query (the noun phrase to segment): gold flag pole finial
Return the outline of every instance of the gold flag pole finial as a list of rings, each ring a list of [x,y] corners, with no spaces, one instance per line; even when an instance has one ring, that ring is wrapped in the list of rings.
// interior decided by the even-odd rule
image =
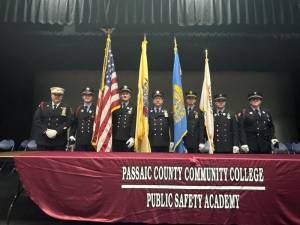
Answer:
[[[110,36],[111,34],[114,30],[114,28],[101,28],[102,31],[107,35],[105,51],[104,52],[104,59],[102,71],[102,75],[101,90],[105,89],[104,88],[104,79],[106,71],[107,68],[106,68],[108,60],[108,53],[111,42]]]
[[[115,29],[116,28],[101,28],[102,31],[106,34],[108,39],[110,39],[110,37],[112,33]]]
[[[205,49],[205,59],[208,59],[208,51],[209,50]]]

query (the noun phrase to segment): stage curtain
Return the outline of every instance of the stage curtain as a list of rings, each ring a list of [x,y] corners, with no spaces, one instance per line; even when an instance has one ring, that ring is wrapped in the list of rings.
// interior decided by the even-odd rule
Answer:
[[[300,0],[200,0],[101,0],[0,0],[0,22],[3,23],[11,22],[16,23],[30,23],[53,24],[65,25],[76,24],[95,24],[100,26],[135,25],[157,25],[161,24],[182,26],[225,25],[289,25],[300,24]]]

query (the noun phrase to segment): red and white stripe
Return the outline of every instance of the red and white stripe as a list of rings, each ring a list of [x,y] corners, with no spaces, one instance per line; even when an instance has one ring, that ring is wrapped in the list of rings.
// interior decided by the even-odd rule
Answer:
[[[105,85],[104,89],[99,92],[98,101],[97,105],[95,118],[94,122],[94,126],[92,142],[95,147],[96,145],[96,152],[112,152],[112,112],[116,107],[120,106],[119,99],[118,87],[117,76],[116,72],[113,72],[111,78],[111,86]]]

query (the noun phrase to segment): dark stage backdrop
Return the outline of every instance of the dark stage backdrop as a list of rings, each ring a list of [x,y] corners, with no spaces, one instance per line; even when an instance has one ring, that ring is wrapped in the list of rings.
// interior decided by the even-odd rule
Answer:
[[[218,92],[223,92],[229,95],[228,106],[235,112],[239,112],[241,108],[248,105],[247,94],[251,91],[255,90],[263,92],[265,97],[263,106],[271,111],[275,123],[277,136],[282,142],[291,142],[299,139],[299,131],[297,125],[299,118],[299,84],[299,79],[295,74],[268,72],[214,72],[211,64],[212,69],[211,74],[214,94]],[[33,107],[36,107],[41,100],[49,101],[49,88],[52,86],[61,86],[66,89],[65,102],[70,104],[74,109],[80,102],[80,90],[87,85],[98,91],[101,77],[99,71],[93,70],[64,70],[62,71],[48,71],[37,73],[34,78],[34,96]],[[150,93],[157,89],[162,90],[166,95],[166,103],[171,110],[172,96],[172,71],[149,71]],[[203,76],[203,71],[193,72],[183,70],[183,86],[185,91],[192,89],[200,95],[202,86]],[[135,102],[136,97],[138,77],[138,71],[118,71],[119,85],[128,84],[134,90],[133,98]],[[28,104],[31,104],[29,100]]]

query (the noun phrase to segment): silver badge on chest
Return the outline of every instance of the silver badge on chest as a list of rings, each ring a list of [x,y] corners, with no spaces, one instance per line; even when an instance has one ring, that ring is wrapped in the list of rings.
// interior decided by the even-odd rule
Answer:
[[[231,119],[231,117],[230,113],[227,113],[227,119]]]
[[[132,107],[127,107],[128,113],[128,114],[132,114]]]
[[[164,117],[168,117],[168,113],[165,109],[164,112]]]

